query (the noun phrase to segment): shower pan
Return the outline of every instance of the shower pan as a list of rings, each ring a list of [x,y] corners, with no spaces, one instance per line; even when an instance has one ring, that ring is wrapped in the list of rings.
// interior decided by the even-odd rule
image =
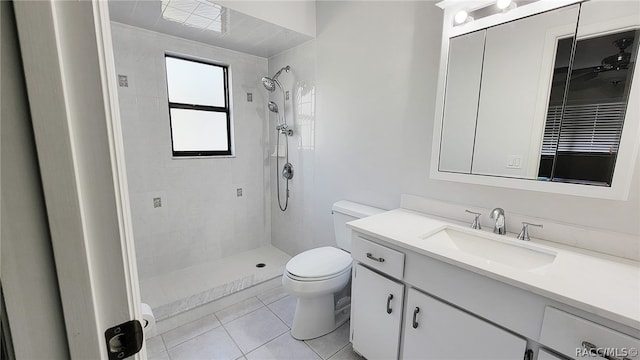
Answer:
[[[288,137],[293,136],[293,130],[288,127],[285,110],[286,106],[285,101],[285,92],[278,79],[283,71],[288,73],[291,67],[287,65],[277,71],[273,77],[262,77],[262,85],[271,93],[275,91],[277,86],[282,92],[282,113],[280,113],[278,104],[273,101],[269,101],[268,106],[269,111],[275,113],[277,117],[276,134],[277,138],[276,151],[276,167],[280,172],[280,137],[285,136],[285,163],[282,168],[281,173],[282,177],[286,179],[286,190],[284,204],[283,206],[280,191],[280,176],[276,175],[277,185],[277,194],[279,209],[284,212],[288,208],[289,192],[289,180],[293,179],[294,173],[293,165],[289,162]]]

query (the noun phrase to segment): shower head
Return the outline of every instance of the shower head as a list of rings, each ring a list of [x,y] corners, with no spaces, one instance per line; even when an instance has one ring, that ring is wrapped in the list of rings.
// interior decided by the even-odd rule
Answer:
[[[267,77],[263,77],[262,79],[262,83],[265,88],[266,89],[270,92],[276,91],[275,90],[276,86],[276,82],[271,78]]]
[[[268,106],[268,108],[271,112],[278,113],[278,107],[276,103],[272,101],[269,101]]]
[[[288,65],[275,72],[277,73],[271,78],[269,77],[263,77],[261,81],[262,81],[263,86],[270,92],[271,92],[275,91],[276,85],[280,85],[277,80],[277,79],[280,75],[282,71],[289,72],[290,70],[290,66]]]

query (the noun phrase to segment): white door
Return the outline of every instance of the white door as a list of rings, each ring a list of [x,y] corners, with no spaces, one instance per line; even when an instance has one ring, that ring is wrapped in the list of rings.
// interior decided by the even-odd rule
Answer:
[[[140,319],[138,280],[131,231],[128,200],[116,89],[107,5],[105,1],[49,1],[14,1],[15,13],[43,191],[70,356],[75,359],[107,359],[106,329],[133,319]]]
[[[406,310],[404,332],[403,359],[489,359],[493,360],[506,359],[523,359],[526,349],[526,340],[523,339],[493,325],[413,289],[409,289]]]
[[[398,356],[404,285],[391,280],[368,269],[360,264],[353,268],[353,275],[351,317],[351,338],[354,350],[368,359],[397,359]]]

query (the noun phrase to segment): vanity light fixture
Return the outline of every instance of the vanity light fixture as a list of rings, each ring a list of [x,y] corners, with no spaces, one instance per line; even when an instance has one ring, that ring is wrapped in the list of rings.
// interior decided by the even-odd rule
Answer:
[[[496,5],[499,9],[503,10],[509,7],[509,6],[512,2],[512,0],[498,0],[496,1]]]
[[[457,25],[459,25],[472,20],[474,19],[470,17],[469,16],[466,10],[461,10],[457,12],[454,17],[454,23]]]
[[[510,10],[516,7],[518,5],[512,0],[497,0],[496,3],[496,7],[501,10],[504,11]]]

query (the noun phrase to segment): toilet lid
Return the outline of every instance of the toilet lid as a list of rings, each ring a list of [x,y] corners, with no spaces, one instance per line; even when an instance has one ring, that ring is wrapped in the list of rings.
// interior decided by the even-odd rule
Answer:
[[[287,263],[286,268],[287,272],[297,277],[304,278],[318,278],[327,277],[332,275],[341,273],[351,266],[352,260],[350,254],[342,250],[332,247],[322,247],[309,250],[301,253],[295,256]]]

